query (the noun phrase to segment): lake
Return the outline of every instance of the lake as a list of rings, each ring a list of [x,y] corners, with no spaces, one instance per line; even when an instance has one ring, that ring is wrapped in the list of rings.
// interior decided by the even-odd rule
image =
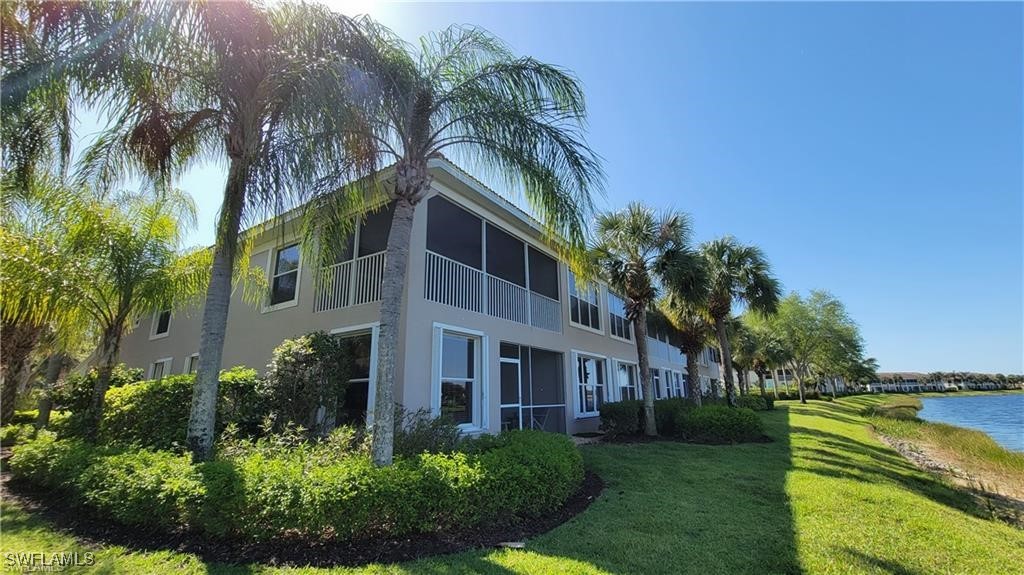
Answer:
[[[1004,447],[1018,451],[1024,451],[1024,394],[1004,394],[961,396],[953,394],[947,396],[920,398],[924,408],[917,415],[922,419],[983,431]]]

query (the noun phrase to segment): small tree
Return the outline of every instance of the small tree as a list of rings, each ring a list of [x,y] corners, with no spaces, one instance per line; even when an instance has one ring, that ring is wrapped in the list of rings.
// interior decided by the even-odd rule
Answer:
[[[292,422],[308,430],[312,437],[326,437],[335,428],[338,411],[342,407],[349,380],[350,360],[344,342],[322,331],[318,331],[297,338],[284,341],[274,350],[265,381],[260,386],[260,393],[275,420],[275,425],[279,427]]]

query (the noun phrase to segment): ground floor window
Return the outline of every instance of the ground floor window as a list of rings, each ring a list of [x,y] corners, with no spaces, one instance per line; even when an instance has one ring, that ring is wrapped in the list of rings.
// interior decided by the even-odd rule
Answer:
[[[660,370],[656,368],[649,368],[649,376],[651,379],[652,387],[654,390],[656,400],[657,399],[661,399],[662,397],[661,379]]]
[[[345,395],[342,400],[338,412],[338,423],[361,426],[366,424],[369,406],[370,381],[372,345],[373,339],[372,332],[360,332],[358,333],[347,333],[338,335],[346,349],[349,360],[349,380]]]
[[[478,428],[483,427],[484,419],[483,399],[484,395],[482,371],[482,358],[483,336],[443,328],[439,328],[438,341],[435,349],[437,366],[439,370],[437,383],[439,388],[437,407],[440,415],[448,418],[462,426]]]
[[[171,358],[164,358],[151,364],[150,369],[150,379],[154,380],[158,380],[171,374],[171,370],[173,359]]]
[[[579,353],[574,353],[575,360],[576,412],[577,417],[594,417],[599,415],[600,406],[604,403],[605,385],[605,358]]]
[[[623,362],[616,362],[615,375],[620,400],[635,400],[641,397],[638,385],[637,368],[635,364]]]
[[[193,374],[197,373],[199,356],[198,353],[193,354],[187,358],[185,374]]]
[[[668,390],[668,396],[677,398],[685,396],[684,385],[683,381],[684,377],[681,372],[672,370],[667,372],[668,376],[667,386]]]

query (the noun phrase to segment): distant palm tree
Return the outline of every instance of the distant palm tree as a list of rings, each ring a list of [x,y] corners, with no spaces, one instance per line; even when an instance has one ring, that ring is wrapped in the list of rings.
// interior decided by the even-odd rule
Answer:
[[[654,402],[655,393],[650,376],[647,342],[647,311],[657,298],[660,285],[667,281],[677,286],[695,283],[694,277],[700,278],[703,270],[698,256],[690,247],[692,228],[687,214],[671,211],[661,214],[638,202],[633,202],[621,211],[602,214],[598,217],[596,225],[596,244],[592,250],[592,257],[609,286],[621,294],[625,302],[626,317],[632,324],[642,386],[645,414],[645,433],[657,436]]]
[[[378,466],[391,464],[393,451],[395,375],[401,307],[405,291],[413,215],[432,187],[428,161],[446,154],[477,167],[484,173],[495,174],[520,189],[564,254],[579,256],[585,248],[587,216],[592,212],[592,194],[600,190],[603,177],[598,161],[586,144],[582,132],[586,116],[584,97],[579,81],[566,70],[526,57],[517,57],[499,40],[479,28],[455,26],[425,37],[414,47],[369,20],[362,20],[364,34],[374,43],[376,56],[364,58],[361,64],[379,88],[379,111],[357,133],[372,137],[385,158],[395,161],[394,177],[383,190],[394,206],[387,246],[381,294],[378,358],[372,440],[372,459]]]
[[[698,407],[702,402],[702,387],[699,372],[698,358],[705,348],[715,340],[714,324],[699,304],[695,305],[674,293],[669,296],[659,299],[658,308],[664,315],[673,329],[670,336],[686,357],[687,379],[690,396]]]
[[[730,349],[733,355],[732,361],[736,370],[740,393],[749,394],[747,377],[748,373],[753,367],[758,346],[757,338],[737,316],[727,319],[727,331],[729,335]]]
[[[771,313],[778,303],[780,290],[779,283],[772,274],[767,260],[760,248],[740,244],[730,236],[702,243],[700,250],[704,257],[710,285],[707,303],[708,311],[714,322],[720,351],[722,356],[726,393],[729,405],[735,405],[732,358],[726,326],[726,319],[732,315],[733,302],[746,304],[747,308],[759,313]]]

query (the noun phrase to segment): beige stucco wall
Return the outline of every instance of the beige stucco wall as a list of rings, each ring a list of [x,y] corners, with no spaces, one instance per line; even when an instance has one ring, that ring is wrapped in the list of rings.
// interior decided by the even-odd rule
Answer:
[[[572,326],[569,321],[567,267],[559,265],[559,287],[563,332],[558,333],[428,301],[424,296],[427,209],[423,203],[414,218],[399,354],[396,398],[409,409],[436,407],[436,372],[435,327],[441,324],[484,334],[487,342],[484,366],[488,431],[497,432],[500,426],[499,343],[506,342],[563,352],[567,432],[596,431],[599,422],[597,417],[576,419],[572,351],[577,351],[606,358],[606,393],[614,400],[617,390],[610,379],[613,361],[636,363],[635,344],[609,336],[606,291],[602,286],[600,300],[603,334]],[[340,330],[377,323],[380,311],[376,303],[317,313],[313,311],[314,279],[313,267],[303,259],[300,264],[298,299],[295,305],[271,311],[242,301],[240,290],[232,298],[222,366],[246,365],[263,370],[273,350],[282,340],[316,330]],[[184,373],[188,357],[199,349],[200,309],[173,311],[168,336],[158,339],[150,339],[153,318],[144,318],[136,330],[125,339],[120,359],[129,365],[147,368],[152,362],[173,357],[171,373]],[[459,172],[434,168],[435,182],[431,194],[440,194],[553,257],[554,253],[546,247],[539,232],[496,197]],[[267,272],[274,249],[289,244],[296,235],[287,229],[266,233],[254,243],[250,264]],[[685,365],[654,357],[650,366],[685,373]]]

